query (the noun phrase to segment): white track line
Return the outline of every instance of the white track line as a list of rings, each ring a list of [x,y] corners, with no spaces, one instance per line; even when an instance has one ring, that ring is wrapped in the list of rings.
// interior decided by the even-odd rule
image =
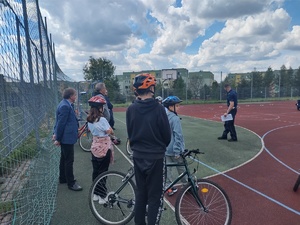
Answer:
[[[280,160],[275,156],[265,147],[266,152],[278,162],[285,167],[290,170],[299,175],[300,175],[300,173],[289,166]],[[262,137],[263,140],[268,134],[269,134],[274,131],[281,129],[295,126],[299,126],[300,124],[296,124],[298,125],[289,125],[276,128],[273,129],[265,133]]]
[[[261,192],[245,184],[230,176],[221,172],[210,166],[198,160],[194,159],[193,160],[206,167],[231,180],[248,189],[263,197],[268,199],[269,200],[282,207],[298,215],[300,215],[300,212],[278,201],[273,198],[272,198]]]

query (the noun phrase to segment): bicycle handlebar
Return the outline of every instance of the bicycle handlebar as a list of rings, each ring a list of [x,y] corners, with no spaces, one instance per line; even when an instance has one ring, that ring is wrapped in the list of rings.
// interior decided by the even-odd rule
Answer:
[[[206,153],[202,152],[198,149],[193,149],[191,150],[185,149],[183,153],[182,152],[182,157],[184,157],[184,158],[191,155],[193,152],[196,156],[196,154],[204,154]]]

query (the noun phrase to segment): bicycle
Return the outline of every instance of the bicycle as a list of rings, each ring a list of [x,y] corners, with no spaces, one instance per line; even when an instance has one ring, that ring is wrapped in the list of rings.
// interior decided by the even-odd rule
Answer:
[[[205,179],[197,179],[195,175],[196,169],[191,173],[188,167],[187,157],[196,158],[196,154],[204,154],[197,149],[193,150],[185,150],[181,155],[184,163],[168,164],[166,166],[185,166],[185,172],[179,175],[164,191],[165,193],[177,183],[187,174],[188,182],[178,193],[175,206],[175,210],[176,220],[179,225],[186,224],[198,225],[201,224],[218,224],[227,225],[231,224],[232,212],[231,204],[227,195],[221,187],[212,181]],[[103,224],[109,225],[114,224],[114,225],[127,224],[134,216],[135,191],[136,187],[133,180],[134,174],[134,170],[132,166],[126,174],[116,171],[106,171],[98,176],[93,183],[89,191],[89,206],[94,216]],[[93,196],[96,190],[99,194],[100,190],[104,191],[103,196],[106,195],[104,205],[93,201]]]
[[[293,188],[293,191],[296,192],[297,192],[298,188],[300,184],[300,175],[298,175],[298,177]]]
[[[126,151],[129,156],[132,156],[133,154],[132,150],[131,150],[129,138],[127,138],[126,145]]]
[[[78,130],[78,134],[79,144],[82,150],[86,152],[90,152],[91,150],[91,148],[93,137],[89,129],[88,128],[88,122],[85,122],[83,126],[81,126]]]

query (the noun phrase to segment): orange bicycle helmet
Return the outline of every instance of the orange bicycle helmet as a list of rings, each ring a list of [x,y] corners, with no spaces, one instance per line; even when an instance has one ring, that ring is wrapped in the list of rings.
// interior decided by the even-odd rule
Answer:
[[[154,76],[150,74],[146,73],[142,73],[144,74],[139,74],[134,78],[134,82],[133,84],[134,90],[138,89],[139,90],[147,89],[152,86],[155,86],[156,84],[156,80]]]
[[[89,105],[92,107],[99,107],[105,104],[106,104],[106,100],[102,97],[97,95],[98,96],[94,96],[88,100]]]

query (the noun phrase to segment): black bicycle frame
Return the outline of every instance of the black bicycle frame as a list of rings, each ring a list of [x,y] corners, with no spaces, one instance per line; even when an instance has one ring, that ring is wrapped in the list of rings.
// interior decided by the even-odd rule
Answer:
[[[198,187],[195,184],[196,180],[193,180],[192,174],[191,174],[187,165],[186,159],[183,156],[183,162],[181,163],[166,163],[166,167],[171,167],[184,166],[185,168],[185,172],[184,172],[177,177],[172,183],[165,188],[164,192],[167,192],[167,190],[174,186],[174,185],[186,175],[188,176],[188,182],[190,182],[192,187],[192,194],[196,200],[198,205],[201,206],[206,212],[206,209],[199,197],[197,193],[196,195]],[[193,174],[197,171],[195,170]]]

